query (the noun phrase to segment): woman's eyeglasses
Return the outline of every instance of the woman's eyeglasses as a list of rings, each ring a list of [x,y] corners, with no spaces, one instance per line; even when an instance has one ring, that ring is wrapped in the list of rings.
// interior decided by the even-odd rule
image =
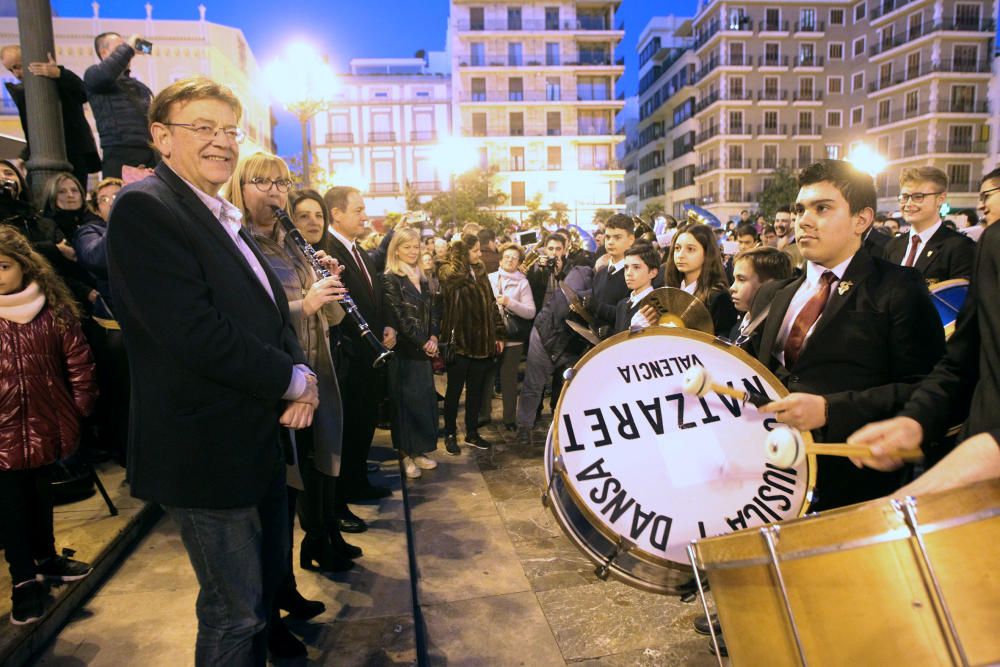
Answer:
[[[250,182],[260,191],[265,193],[270,191],[273,185],[279,193],[287,193],[291,185],[291,181],[286,179],[281,179],[273,180],[268,178],[259,177],[251,179]]]

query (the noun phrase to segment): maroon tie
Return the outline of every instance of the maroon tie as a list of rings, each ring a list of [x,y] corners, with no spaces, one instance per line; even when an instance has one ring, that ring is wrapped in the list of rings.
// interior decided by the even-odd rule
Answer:
[[[914,235],[911,239],[911,246],[908,254],[904,262],[903,266],[908,267],[913,267],[915,261],[918,254],[917,249],[921,242],[921,238],[917,235]]]
[[[357,248],[357,244],[352,244],[352,253],[357,264],[363,276],[365,277],[369,292],[373,297],[373,288],[371,278],[364,264]]]
[[[808,333],[813,326],[821,316],[829,298],[832,284],[837,279],[834,273],[826,270],[821,276],[817,290],[800,311],[796,317],[784,345],[785,367],[790,369],[796,364]]]

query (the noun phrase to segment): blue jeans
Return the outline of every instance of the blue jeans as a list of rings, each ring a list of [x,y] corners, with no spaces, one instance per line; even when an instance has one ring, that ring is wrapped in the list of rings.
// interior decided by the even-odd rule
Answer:
[[[196,666],[265,666],[267,658],[267,624],[276,591],[287,573],[289,542],[285,470],[282,465],[264,497],[257,506],[236,509],[164,508],[177,524],[200,586],[196,607],[198,622],[195,662]]]

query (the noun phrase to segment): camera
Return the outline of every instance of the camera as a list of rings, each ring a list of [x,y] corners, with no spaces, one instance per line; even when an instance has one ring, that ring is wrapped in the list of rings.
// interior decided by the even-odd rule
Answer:
[[[0,180],[0,200],[7,200],[14,201],[18,199],[19,191],[19,184],[15,181],[8,179]]]
[[[135,51],[148,55],[152,53],[153,43],[141,38],[137,38],[135,42]]]

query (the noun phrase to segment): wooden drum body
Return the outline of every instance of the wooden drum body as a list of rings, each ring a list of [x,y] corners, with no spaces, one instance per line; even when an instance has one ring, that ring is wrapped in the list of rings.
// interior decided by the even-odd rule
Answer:
[[[996,562],[1000,540],[1000,479],[954,491],[903,500],[878,500],[760,528],[702,540],[691,545],[692,559],[706,573],[714,596],[732,665],[811,665],[983,665],[1000,663],[1000,574]]]

